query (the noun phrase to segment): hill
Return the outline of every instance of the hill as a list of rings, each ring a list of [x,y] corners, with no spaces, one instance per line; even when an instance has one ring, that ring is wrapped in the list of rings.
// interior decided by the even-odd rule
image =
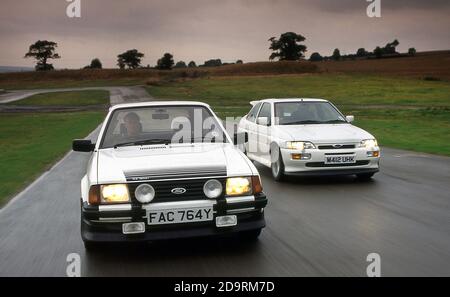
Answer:
[[[13,89],[65,87],[125,85],[158,84],[162,82],[183,79],[193,79],[201,77],[218,76],[253,76],[276,75],[290,75],[324,73],[337,73],[341,74],[352,73],[387,75],[436,80],[450,80],[450,51],[419,52],[415,57],[399,57],[395,58],[313,62],[305,61],[295,62],[291,61],[271,62],[260,62],[228,65],[217,67],[202,67],[175,69],[168,71],[164,71],[153,69],[122,70],[118,69],[105,69],[99,70],[91,69],[69,70],[59,70],[44,72],[30,72],[0,73],[0,89]]]

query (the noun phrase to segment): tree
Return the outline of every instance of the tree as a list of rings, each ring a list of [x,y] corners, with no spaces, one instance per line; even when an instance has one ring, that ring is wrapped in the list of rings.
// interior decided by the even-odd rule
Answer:
[[[383,55],[383,49],[381,49],[378,45],[374,50],[373,52],[376,57],[377,58],[381,58]]]
[[[157,69],[166,70],[170,70],[174,64],[173,55],[172,55],[169,53],[165,53],[163,57],[157,61]]]
[[[209,60],[204,62],[204,66],[207,67],[213,67],[222,66],[222,62],[221,59],[211,59]]]
[[[240,59],[236,61],[236,64],[243,64],[243,61]]]
[[[335,61],[340,60],[341,56],[340,51],[337,47],[333,52],[332,57],[332,59],[337,60]]]
[[[317,52],[313,52],[315,53],[312,53],[309,60],[312,61],[322,61],[323,59],[323,57]]]
[[[101,61],[97,58],[96,58],[92,60],[90,65],[89,68],[94,69],[102,69],[102,65]]]
[[[413,56],[415,56],[416,53],[416,49],[414,48],[409,48],[408,51],[408,55]]]
[[[396,48],[399,44],[399,42],[396,38],[393,42],[389,43],[387,43],[385,47],[381,50],[383,50],[383,54],[394,54],[398,52],[396,52]]]
[[[188,65],[189,68],[193,68],[198,66],[196,64],[195,61],[190,61]]]
[[[366,57],[369,53],[364,49],[366,48],[359,48],[356,53],[356,56],[361,57]]]
[[[144,54],[135,49],[132,49],[118,55],[118,61],[117,65],[118,65],[120,69],[124,69],[126,66],[130,69],[135,69],[139,67],[141,63],[141,61],[144,56]]]
[[[281,34],[279,39],[272,37],[268,40],[272,43],[269,48],[273,51],[269,58],[271,60],[278,58],[280,60],[291,60],[293,61],[302,59],[307,49],[306,45],[300,44],[300,43],[306,40],[302,35],[291,32],[288,32]]]
[[[37,40],[34,44],[30,45],[29,50],[25,55],[25,58],[29,58],[31,57],[37,60],[37,63],[35,67],[36,70],[39,71],[53,70],[54,68],[52,64],[47,63],[48,59],[59,59],[60,55],[55,52],[58,45],[54,42],[45,40]]]
[[[174,67],[175,68],[187,68],[187,66],[185,62],[184,61],[180,61],[176,63]]]

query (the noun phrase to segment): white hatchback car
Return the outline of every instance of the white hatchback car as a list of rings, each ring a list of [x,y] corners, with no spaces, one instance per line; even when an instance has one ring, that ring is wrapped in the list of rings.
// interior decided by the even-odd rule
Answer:
[[[281,180],[286,175],[308,176],[321,175],[355,175],[363,179],[370,179],[379,169],[380,149],[374,136],[350,123],[355,119],[352,115],[345,117],[331,102],[321,99],[266,99],[252,102],[253,107],[248,114],[241,119],[238,128],[238,132],[247,132],[249,140],[244,146],[245,152],[249,158],[271,168],[274,179]]]
[[[232,140],[217,117],[207,104],[197,102],[152,102],[117,105],[111,108],[103,124],[96,143],[86,140],[73,140],[73,151],[92,152],[85,175],[81,181],[81,235],[87,249],[101,242],[140,241],[231,233],[244,234],[245,238],[257,238],[265,224],[264,211],[267,200],[262,188],[258,172],[252,163],[234,144],[239,137]]]

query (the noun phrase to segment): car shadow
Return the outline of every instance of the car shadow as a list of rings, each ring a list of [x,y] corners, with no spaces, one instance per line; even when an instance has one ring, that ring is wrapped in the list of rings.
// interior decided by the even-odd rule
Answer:
[[[359,179],[354,175],[337,175],[335,176],[318,176],[310,177],[290,176],[286,176],[284,180],[278,183],[282,184],[285,183],[291,185],[313,186],[320,185],[322,186],[327,185],[340,185],[338,184],[347,185],[374,185],[377,183],[376,178],[376,174],[374,178],[367,180]],[[259,163],[254,162],[259,172],[261,177],[265,180],[270,180],[275,183],[277,183],[272,176],[271,169]]]
[[[255,241],[245,240],[233,234],[222,236],[214,236],[180,239],[165,240],[159,241],[135,243],[117,243],[104,245],[93,251],[85,252],[84,257],[84,270],[90,272],[91,276],[99,275],[108,276],[136,275],[160,276],[169,270],[179,275],[191,275],[190,272],[196,265],[200,265],[199,260],[207,262],[228,262],[227,259],[242,258],[252,261],[252,259],[256,261],[255,255],[261,254],[261,244],[260,240]],[[119,262],[121,267],[114,266]],[[197,272],[191,272],[195,275]]]

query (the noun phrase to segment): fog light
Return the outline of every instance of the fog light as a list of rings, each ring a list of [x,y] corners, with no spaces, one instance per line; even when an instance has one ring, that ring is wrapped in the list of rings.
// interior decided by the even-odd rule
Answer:
[[[145,223],[143,222],[134,222],[130,223],[124,223],[122,226],[123,235],[124,234],[131,234],[144,233],[145,231]]]
[[[216,217],[216,226],[219,227],[226,227],[233,226],[237,225],[237,216],[235,215],[229,215],[225,216],[220,216]]]
[[[154,199],[155,195],[155,191],[153,187],[151,185],[147,184],[142,184],[138,186],[135,191],[135,196],[137,200],[141,203],[148,203],[152,201]]]
[[[311,154],[309,153],[305,153],[301,154],[291,154],[292,159],[295,160],[307,160],[311,159]]]
[[[379,151],[368,151],[367,154],[368,157],[379,157],[380,153]]]

